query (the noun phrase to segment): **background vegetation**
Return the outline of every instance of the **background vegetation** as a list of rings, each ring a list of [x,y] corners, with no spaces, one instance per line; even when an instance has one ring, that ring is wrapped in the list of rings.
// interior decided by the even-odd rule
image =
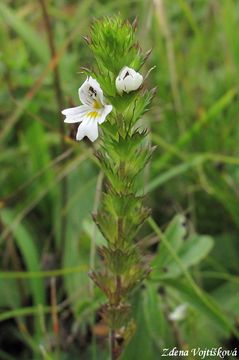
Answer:
[[[239,303],[238,275],[239,195],[239,137],[238,114],[239,42],[238,38],[239,2],[235,0],[120,0],[42,1],[6,0],[0,2],[0,148],[0,225],[1,229],[0,248],[0,359],[108,359],[107,328],[100,320],[99,309],[104,300],[102,294],[94,288],[87,275],[88,269],[98,262],[96,246],[104,241],[93,224],[90,214],[97,209],[103,180],[93,156],[94,148],[90,142],[74,142],[74,129],[64,129],[60,109],[78,104],[77,90],[85,78],[80,73],[80,66],[91,67],[91,56],[82,36],[87,34],[93,18],[120,13],[131,20],[138,16],[138,37],[144,49],[153,48],[149,66],[156,66],[147,79],[148,84],[158,87],[153,110],[144,116],[143,122],[150,130],[151,142],[157,146],[150,168],[145,169],[143,187],[148,193],[146,201],[152,208],[152,218],[144,227],[139,236],[140,244],[153,268],[150,278],[132,299],[138,328],[135,336],[123,355],[123,359],[158,359],[164,347],[176,346],[183,348],[222,346],[227,349],[233,349],[238,345]],[[186,317],[180,321],[169,320],[169,315],[178,305],[187,303]],[[143,68],[144,76],[150,68]]]

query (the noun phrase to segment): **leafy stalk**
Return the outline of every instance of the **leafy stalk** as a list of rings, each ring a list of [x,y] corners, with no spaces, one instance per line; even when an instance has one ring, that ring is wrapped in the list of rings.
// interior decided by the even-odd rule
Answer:
[[[147,141],[147,131],[138,127],[137,122],[148,109],[154,94],[154,90],[148,91],[142,86],[133,91],[120,92],[116,87],[116,79],[120,71],[126,66],[137,72],[144,63],[149,53],[144,55],[135,39],[135,25],[123,21],[119,16],[95,21],[91,28],[90,37],[86,39],[94,55],[97,65],[95,70],[84,70],[98,81],[108,102],[113,105],[114,110],[101,127],[102,132],[100,148],[96,155],[106,180],[100,206],[97,213],[92,215],[94,220],[107,242],[107,246],[103,246],[98,250],[102,260],[102,268],[91,271],[90,276],[97,286],[105,293],[107,300],[106,304],[102,307],[102,315],[111,330],[111,339],[110,337],[112,359],[118,359],[124,346],[134,333],[135,325],[130,316],[131,307],[129,301],[132,292],[146,277],[151,269],[145,262],[135,241],[136,235],[141,226],[150,214],[150,210],[143,205],[143,198],[137,195],[142,180],[141,173],[150,159],[153,150]]]

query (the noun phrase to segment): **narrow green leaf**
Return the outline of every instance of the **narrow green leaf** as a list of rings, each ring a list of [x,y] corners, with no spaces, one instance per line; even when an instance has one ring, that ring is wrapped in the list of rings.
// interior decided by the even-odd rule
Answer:
[[[18,224],[14,228],[12,232],[17,245],[23,257],[26,268],[30,271],[40,271],[40,260],[37,247],[35,246],[34,239],[30,233],[23,224]],[[44,304],[45,300],[44,285],[43,280],[39,278],[32,278],[30,281],[32,294],[34,301],[35,305]],[[14,219],[14,215],[12,211],[8,210],[2,210],[0,215],[2,220],[4,224],[8,226],[12,223]]]

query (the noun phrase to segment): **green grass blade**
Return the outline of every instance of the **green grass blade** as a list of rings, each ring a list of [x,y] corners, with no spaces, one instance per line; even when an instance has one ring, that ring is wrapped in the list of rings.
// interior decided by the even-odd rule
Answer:
[[[183,148],[198,134],[203,126],[209,123],[215,119],[225,108],[229,106],[237,93],[238,90],[235,88],[233,88],[228,91],[215,103],[209,109],[201,118],[194,123],[194,125],[180,137],[174,146],[174,148],[181,150]],[[158,169],[169,163],[173,156],[172,152],[166,154],[154,165]]]
[[[68,275],[81,272],[85,272],[88,271],[88,264],[84,265],[82,263],[82,265],[75,267],[71,267],[47,271],[30,271],[18,272],[12,271],[0,272],[0,279],[29,279],[36,278],[55,277],[59,277]]]
[[[42,61],[46,64],[49,59],[49,54],[47,45],[32,27],[27,24],[26,21],[20,18],[15,11],[14,11],[8,6],[2,2],[0,4],[0,15],[7,24],[12,27],[15,31],[26,43],[32,51],[38,58],[38,59]]]
[[[12,231],[16,244],[20,251],[24,260],[25,265],[27,270],[31,272],[40,270],[40,261],[38,249],[35,245],[33,236],[27,231],[26,227],[22,224],[18,224]],[[44,285],[43,280],[39,278],[38,279],[32,278],[31,281],[31,290],[35,305],[44,304],[45,300]],[[12,223],[14,218],[14,214],[9,210],[2,210],[0,215],[3,223],[8,226]]]

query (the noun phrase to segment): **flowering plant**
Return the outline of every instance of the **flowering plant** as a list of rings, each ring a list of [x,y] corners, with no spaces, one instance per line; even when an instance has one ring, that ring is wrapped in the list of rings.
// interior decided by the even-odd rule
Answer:
[[[132,292],[148,275],[150,268],[143,260],[138,247],[135,242],[136,233],[149,215],[150,210],[143,206],[143,197],[138,195],[140,172],[144,169],[150,158],[153,150],[147,140],[147,131],[139,127],[137,122],[148,109],[155,91],[144,89],[143,77],[139,72],[150,52],[144,55],[135,39],[135,24],[122,21],[120,17],[110,18],[106,18],[94,22],[91,28],[90,37],[86,39],[94,55],[97,65],[96,69],[89,70],[84,68],[87,78],[79,90],[79,96],[83,105],[63,111],[67,123],[80,122],[75,140],[81,140],[85,136],[94,142],[98,137],[98,125],[101,125],[100,148],[96,155],[106,180],[105,190],[103,194],[98,213],[93,215],[94,220],[107,242],[107,246],[102,246],[99,250],[103,263],[102,269],[93,270],[90,275],[94,282],[104,293],[107,299],[106,303],[102,308],[102,314],[111,331],[111,349],[112,359],[117,359],[121,352],[123,347],[133,334],[135,325],[130,316],[130,306],[129,299]]]

